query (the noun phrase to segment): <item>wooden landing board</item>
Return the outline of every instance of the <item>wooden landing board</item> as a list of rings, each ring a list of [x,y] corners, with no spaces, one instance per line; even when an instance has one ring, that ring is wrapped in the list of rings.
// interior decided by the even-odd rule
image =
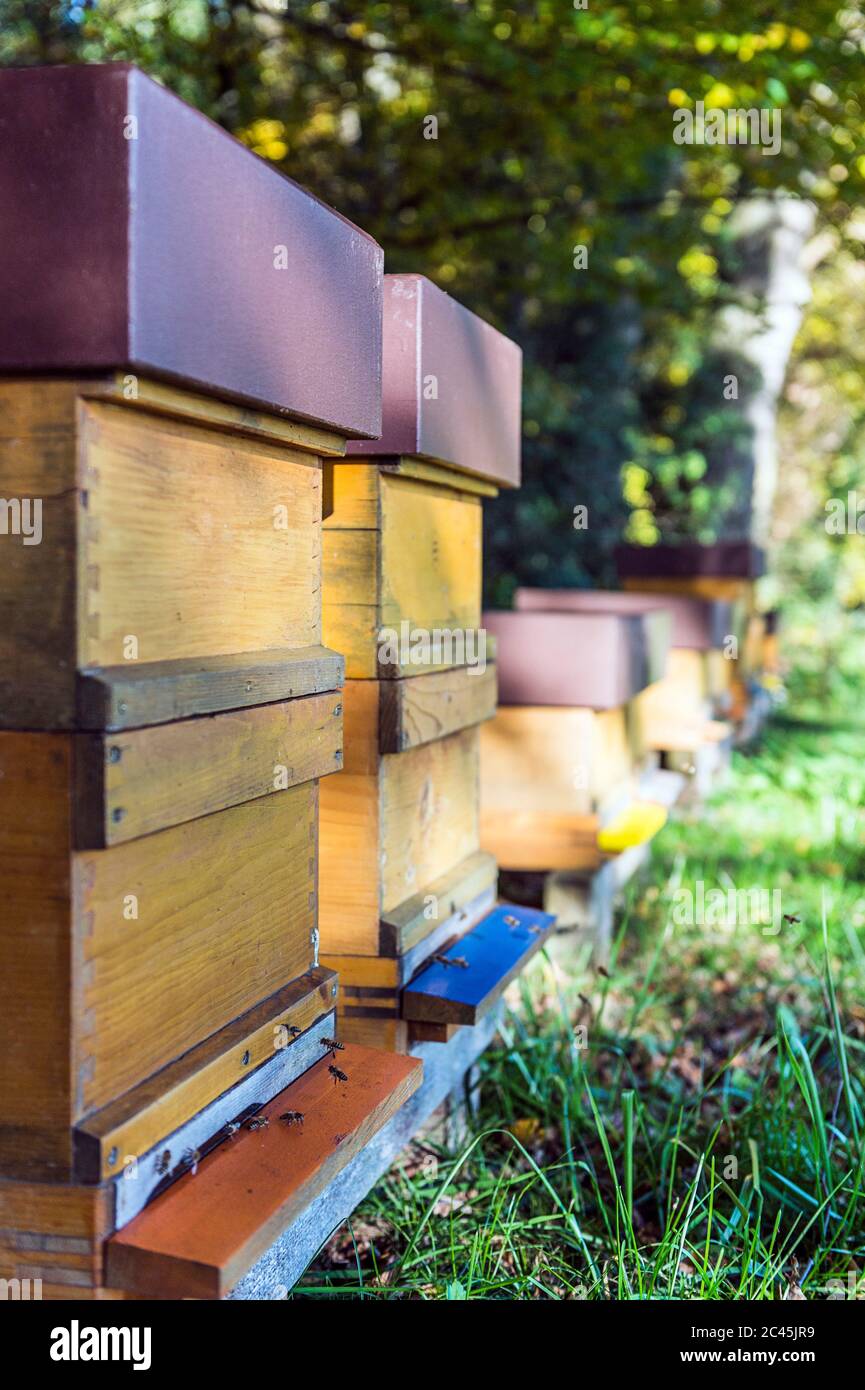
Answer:
[[[467,962],[465,966],[434,961],[422,970],[402,993],[402,1016],[413,1021],[475,1025],[493,1006],[509,983],[543,945],[553,928],[556,919],[539,911],[502,903],[442,954],[449,960]]]
[[[77,691],[77,726],[83,729],[98,730],[128,729],[312,695],[340,688],[344,679],[344,661],[341,655],[319,645],[304,648],[234,653],[206,658],[134,663],[114,667],[92,668],[79,673]]]
[[[289,788],[339,770],[342,758],[342,698],[338,691],[107,735],[79,735],[76,739],[76,842],[79,849],[95,849],[121,843],[254,800],[284,792]]]
[[[431,1115],[462,1083],[464,1075],[491,1043],[498,1027],[499,1009],[494,1009],[476,1028],[460,1028],[446,1047],[436,1042],[417,1045],[416,1052],[424,1067],[423,1085],[394,1116],[341,1171],[337,1178],[307,1209],[300,1220],[275,1244],[232,1292],[231,1299],[280,1299],[300,1276],[328,1236],[350,1216],[375,1183],[420,1132]]]
[[[147,1295],[154,1291],[176,1297],[219,1298],[227,1293],[419,1087],[423,1066],[415,1059],[378,1052],[349,1044],[333,1063],[324,1058],[262,1109],[269,1126],[254,1131],[244,1130],[203,1160],[197,1173],[185,1176],[107,1243],[107,1282],[110,1286]],[[278,1118],[286,1110],[303,1113],[304,1123],[289,1126]],[[334,1064],[349,1078],[346,1082],[332,1079],[329,1067]]]
[[[271,1058],[275,1049],[293,1046],[294,1030],[304,1031],[336,1005],[336,976],[331,970],[317,965],[116,1100],[80,1121],[75,1130],[75,1162],[78,1179],[93,1182],[115,1176],[127,1156],[143,1154]]]
[[[490,666],[482,672],[479,668],[459,668],[380,683],[379,730],[379,748],[382,753],[397,753],[435,740],[492,718],[496,711],[497,687],[495,666]]]

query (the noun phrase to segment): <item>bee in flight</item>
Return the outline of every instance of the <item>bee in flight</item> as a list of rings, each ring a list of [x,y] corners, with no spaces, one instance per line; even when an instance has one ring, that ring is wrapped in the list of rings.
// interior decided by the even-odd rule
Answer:
[[[324,1037],[320,1039],[320,1044],[326,1049],[329,1054],[334,1054],[335,1052],[344,1050],[344,1044],[330,1037]]]
[[[341,1082],[347,1082],[348,1078],[346,1074],[334,1065],[330,1064],[328,1068],[329,1073],[333,1076],[335,1085]]]

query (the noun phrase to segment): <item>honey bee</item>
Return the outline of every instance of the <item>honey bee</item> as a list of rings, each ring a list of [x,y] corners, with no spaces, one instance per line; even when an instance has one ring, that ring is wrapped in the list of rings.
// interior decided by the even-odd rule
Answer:
[[[328,1053],[332,1054],[338,1051],[343,1051],[345,1045],[335,1039],[328,1037],[324,1037],[320,1039],[320,1044],[327,1049]]]
[[[171,1154],[170,1150],[166,1149],[159,1156],[156,1162],[156,1170],[159,1175],[163,1175],[169,1171],[171,1160]]]
[[[191,1148],[186,1150],[182,1156],[181,1161],[187,1169],[190,1174],[194,1176],[197,1172],[199,1163],[201,1159],[201,1155],[198,1149]]]
[[[520,925],[519,919],[512,915],[506,915],[503,920],[506,925],[512,928]]]
[[[247,1130],[252,1131],[256,1131],[265,1128],[269,1126],[269,1117],[262,1115],[253,1115],[246,1123]]]
[[[279,1119],[290,1127],[296,1125],[303,1126],[304,1120],[304,1113],[299,1111],[291,1110],[279,1114]]]
[[[231,1138],[240,1130],[241,1126],[240,1121],[230,1121],[225,1124],[224,1131],[226,1137]]]
[[[789,924],[799,924],[801,920],[798,915],[790,914],[783,914],[783,920]]]
[[[347,1082],[348,1078],[346,1074],[334,1065],[329,1065],[328,1069],[329,1073],[333,1076],[335,1085],[341,1082]]]
[[[290,1035],[294,1038],[300,1036],[303,1030],[299,1026],[293,1025],[285,1025]]]
[[[435,962],[447,967],[456,967],[465,969],[469,968],[469,963],[465,958],[460,956],[454,957],[449,957],[441,953],[436,953],[430,958]]]
[[[529,929],[530,933],[535,934],[540,934],[543,932],[543,928],[538,924],[530,924]]]

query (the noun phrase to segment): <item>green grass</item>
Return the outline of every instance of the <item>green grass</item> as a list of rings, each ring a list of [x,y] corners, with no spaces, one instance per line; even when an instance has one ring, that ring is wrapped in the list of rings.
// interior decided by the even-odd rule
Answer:
[[[865,913],[865,833],[860,813],[865,789],[865,723],[850,718],[823,725],[808,719],[778,718],[754,754],[736,754],[731,781],[706,807],[676,815],[658,838],[652,865],[623,909],[608,975],[592,969],[584,955],[564,965],[541,959],[509,1000],[500,1044],[483,1059],[482,1099],[475,1130],[458,1153],[416,1144],[329,1243],[296,1292],[315,1298],[712,1299],[843,1296],[865,1268],[865,957],[860,939]],[[701,880],[709,888],[777,890],[782,912],[801,921],[727,926],[681,925],[671,917],[676,892]]]

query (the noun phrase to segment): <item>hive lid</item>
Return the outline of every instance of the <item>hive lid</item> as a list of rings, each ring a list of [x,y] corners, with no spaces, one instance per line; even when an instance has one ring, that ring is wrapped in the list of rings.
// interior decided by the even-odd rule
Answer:
[[[674,647],[708,650],[721,648],[727,635],[733,632],[733,606],[729,601],[704,599],[683,595],[573,589],[552,589],[518,588],[515,597],[515,607],[521,611],[536,611],[613,612],[635,614],[661,609],[669,611],[671,622],[670,644]]]
[[[639,613],[484,612],[483,627],[496,638],[500,704],[525,705],[547,705],[603,709],[619,707],[664,674],[670,634],[670,615],[663,607]]]
[[[11,69],[0,74],[0,200],[4,221],[4,254],[0,271],[0,372],[71,371],[119,368],[170,379],[206,393],[234,398],[327,426],[342,434],[376,436],[380,431],[382,250],[371,238],[255,155],[213,122],[128,64]]]
[[[704,546],[696,542],[684,542],[678,545],[660,544],[652,546],[622,545],[616,547],[615,557],[620,578],[689,578],[698,577],[756,579],[765,572],[765,555],[761,549],[748,540],[727,540]]]
[[[381,438],[372,445],[352,444],[348,454],[371,456],[413,456],[486,478],[501,486],[516,487],[520,482],[520,450],[522,353],[517,344],[420,275],[388,275],[384,279],[383,374],[383,413]]]

